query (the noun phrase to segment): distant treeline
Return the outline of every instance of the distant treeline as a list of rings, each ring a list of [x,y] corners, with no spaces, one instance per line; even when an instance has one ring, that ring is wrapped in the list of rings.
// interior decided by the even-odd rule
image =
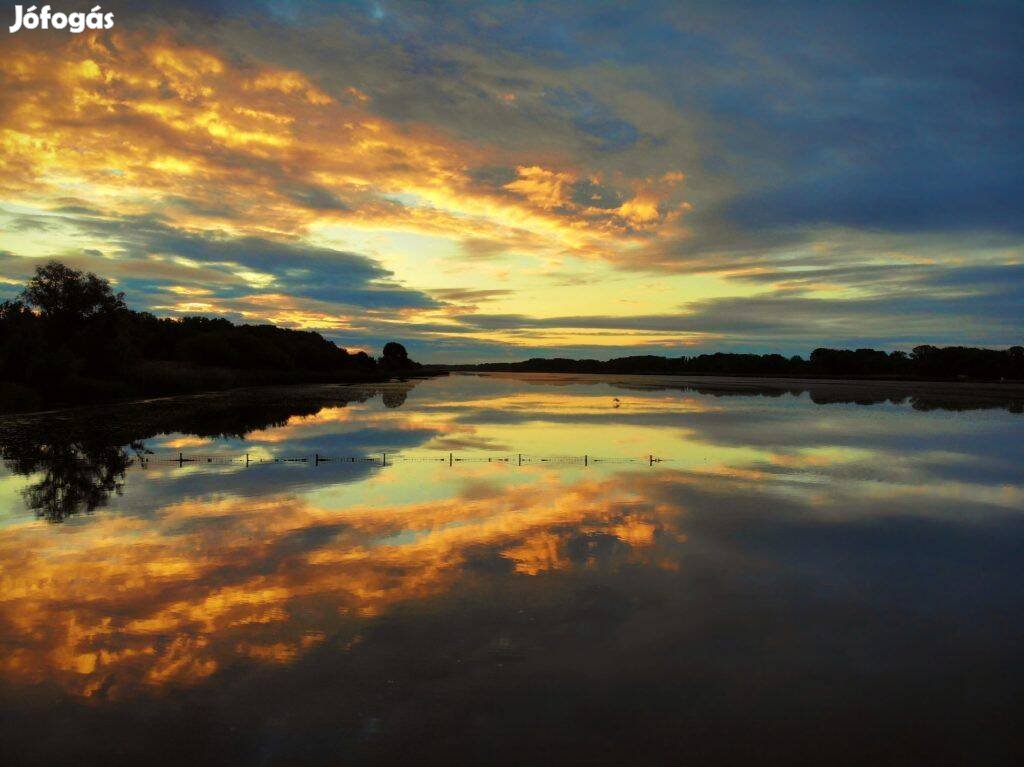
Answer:
[[[135,396],[172,394],[272,383],[341,382],[378,381],[392,376],[417,372],[422,366],[409,359],[403,345],[393,342],[386,344],[381,357],[375,360],[364,352],[350,353],[315,332],[286,329],[270,325],[236,325],[227,320],[203,317],[163,318],[129,309],[122,293],[114,293],[106,280],[52,262],[40,267],[17,299],[0,303],[0,410],[24,409],[44,405],[88,403],[119,400]]]
[[[800,356],[787,357],[777,354],[713,353],[689,357],[631,356],[602,361],[592,359],[534,358],[521,362],[450,366],[446,369],[500,372],[702,375],[899,378],[946,380],[1024,380],[1024,347],[1016,346],[1003,350],[953,346],[941,347],[923,345],[915,347],[910,353],[899,351],[888,352],[871,349],[848,350],[824,348],[815,349],[807,360]]]

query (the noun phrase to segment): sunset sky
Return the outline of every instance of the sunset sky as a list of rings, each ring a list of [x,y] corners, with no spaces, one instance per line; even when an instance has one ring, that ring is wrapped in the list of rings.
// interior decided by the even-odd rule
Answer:
[[[14,3],[4,2],[0,44],[0,298],[14,297],[42,259],[56,258],[112,279],[134,307],[169,316],[203,314],[317,330],[346,348],[378,352],[384,340],[400,339],[416,359],[435,362],[714,351],[778,351],[805,354],[818,345],[909,348],[921,342],[1003,346],[1024,342],[1024,7],[1016,2],[942,3],[717,2],[617,3],[177,2],[102,3],[116,17],[113,30],[80,34],[32,29],[9,34]],[[89,11],[68,1],[53,10]]]

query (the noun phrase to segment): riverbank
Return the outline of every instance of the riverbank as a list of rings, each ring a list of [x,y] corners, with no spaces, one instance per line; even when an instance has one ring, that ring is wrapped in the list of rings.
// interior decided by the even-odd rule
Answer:
[[[313,385],[343,385],[380,384],[400,377],[427,377],[448,374],[440,371],[410,370],[406,376],[391,372],[355,370],[331,373],[299,370],[252,370],[197,366],[171,363],[152,363],[137,368],[123,378],[115,380],[84,378],[75,379],[54,394],[21,384],[0,382],[0,414],[27,413],[38,411],[133,402],[137,400],[218,393],[247,388]]]
[[[26,452],[17,448],[7,449],[11,444],[38,440],[40,434],[67,440],[116,445],[124,445],[162,433],[178,431],[196,435],[242,434],[285,422],[293,416],[312,415],[326,407],[343,407],[352,402],[363,402],[380,395],[388,407],[398,407],[417,382],[416,378],[371,382],[255,386],[190,394],[143,398],[109,403],[25,412],[0,413],[0,452],[10,455]]]
[[[521,361],[439,366],[451,370],[483,372],[572,373],[623,375],[736,376],[803,378],[954,381],[1024,381],[1024,346],[1014,346],[1004,349],[951,346],[918,345],[911,351],[885,351],[866,348],[850,349],[816,348],[806,359],[798,355],[788,357],[777,353],[705,353],[694,356],[667,357],[654,355],[638,355],[609,359],[533,358]]]

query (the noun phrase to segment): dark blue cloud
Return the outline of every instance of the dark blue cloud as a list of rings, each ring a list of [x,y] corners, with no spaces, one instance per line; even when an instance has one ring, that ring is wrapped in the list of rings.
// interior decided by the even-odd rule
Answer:
[[[548,106],[566,113],[575,129],[593,140],[595,148],[611,151],[627,148],[635,144],[640,135],[638,129],[631,123],[614,115],[612,111],[592,94],[585,91],[569,91],[558,89],[545,93],[545,101]]]
[[[604,63],[646,68],[648,74],[630,81],[700,123],[701,150],[691,171],[721,176],[738,190],[722,204],[721,215],[738,227],[756,230],[826,224],[893,231],[998,230],[1020,233],[1024,216],[1024,25],[1024,6],[1018,2],[825,2],[806,0],[768,5],[749,2],[651,2],[640,4],[515,3],[498,6],[432,5],[429,13],[408,3],[385,3],[392,37],[437,62],[452,45],[525,57],[556,70]],[[607,103],[596,75],[586,87],[544,90],[543,100],[597,150],[620,150],[634,146],[645,130],[632,115],[616,114]],[[354,23],[369,24],[359,5],[320,5],[320,13],[354,11]]]
[[[157,216],[104,217],[97,215],[81,215],[82,211],[76,210],[74,215],[63,219],[79,229],[100,236],[129,258],[144,258],[150,254],[177,256],[216,268],[230,270],[230,264],[265,274],[274,275],[274,284],[265,292],[283,292],[293,296],[372,309],[436,307],[439,302],[422,292],[402,287],[391,280],[393,275],[374,260],[360,254],[309,245],[299,241],[273,240],[256,236],[232,237],[217,233],[196,233],[175,228]],[[222,298],[259,292],[250,287],[237,284],[220,286],[218,293]],[[129,278],[123,282],[144,291],[157,287],[161,283]]]
[[[722,214],[739,227],[757,229],[829,224],[890,231],[998,230],[1020,233],[1024,216],[1024,87],[1024,46],[1024,7],[1017,3],[953,4],[869,3],[865,4],[793,3],[725,27],[710,29],[709,34],[753,53],[732,63],[735,80],[707,87],[688,79],[675,91],[677,100],[707,108],[711,124],[721,128],[720,145],[741,192],[723,205]]]

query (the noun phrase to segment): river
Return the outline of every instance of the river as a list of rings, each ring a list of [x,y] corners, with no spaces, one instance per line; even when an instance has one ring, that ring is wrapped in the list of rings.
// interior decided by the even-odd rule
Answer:
[[[1024,420],[1018,400],[901,386],[642,377],[456,375],[407,383],[256,390],[0,420],[0,761],[6,764],[477,764],[1020,763],[1018,717],[1024,687]]]

